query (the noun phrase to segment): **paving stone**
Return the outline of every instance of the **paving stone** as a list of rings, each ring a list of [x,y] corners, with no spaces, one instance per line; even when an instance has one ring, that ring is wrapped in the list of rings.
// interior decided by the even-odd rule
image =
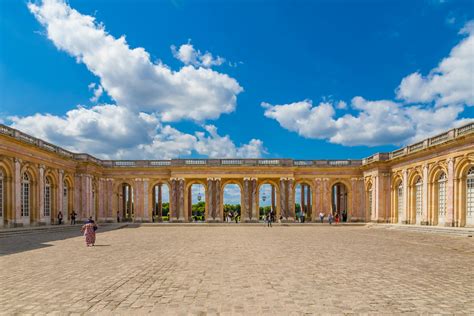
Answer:
[[[82,236],[71,237],[71,232],[48,233],[45,244],[32,242],[29,238],[38,238],[38,234],[1,238],[0,243],[0,280],[0,315],[23,314],[83,314],[128,315],[132,314],[225,315],[285,314],[290,315],[315,314],[473,314],[474,270],[474,243],[472,238],[394,230],[369,229],[365,227],[349,227],[337,228],[325,226],[310,227],[284,226],[270,228],[254,226],[219,226],[213,227],[173,226],[143,227],[105,231],[97,235],[97,247],[85,247]]]

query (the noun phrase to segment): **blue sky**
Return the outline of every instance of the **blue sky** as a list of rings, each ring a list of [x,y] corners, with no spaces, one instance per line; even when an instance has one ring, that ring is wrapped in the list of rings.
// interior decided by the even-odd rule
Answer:
[[[337,159],[366,157],[376,152],[388,151],[468,122],[474,117],[474,1],[184,1],[57,1],[0,1],[0,118],[4,123],[72,150],[88,152],[102,158],[131,159],[152,159],[184,157],[276,157],[303,159]]]

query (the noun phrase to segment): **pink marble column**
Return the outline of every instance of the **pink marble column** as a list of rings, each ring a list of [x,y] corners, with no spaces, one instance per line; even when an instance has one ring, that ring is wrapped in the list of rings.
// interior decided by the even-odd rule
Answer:
[[[285,221],[288,217],[287,198],[287,190],[286,179],[284,178],[280,178],[280,203],[281,215]]]
[[[289,212],[288,221],[294,221],[296,216],[295,215],[295,190],[294,188],[295,180],[291,178],[287,180],[288,194],[288,208]]]
[[[403,177],[403,215],[400,219],[400,215],[399,218],[399,223],[404,224],[405,224],[409,223],[408,212],[408,185],[408,171],[407,169],[403,169],[402,173]]]
[[[455,179],[454,170],[454,159],[450,157],[447,161],[447,175],[446,198],[446,213],[445,226],[458,226],[460,222],[456,221],[454,203],[455,199],[454,190]]]
[[[426,163],[424,166],[423,164],[423,174],[422,199],[422,213],[420,225],[428,225],[428,177],[429,167]]]
[[[259,220],[259,216],[258,203],[257,203],[259,198],[257,190],[257,178],[252,178],[251,181],[251,186],[252,190],[251,197],[251,202],[252,200],[251,207],[252,210],[251,215],[251,221],[257,221]]]
[[[44,202],[45,196],[44,198],[45,182],[45,177],[44,175],[45,167],[44,165],[40,165],[38,166],[39,170],[39,180],[38,178],[39,193],[38,197],[39,197],[38,201],[39,205],[38,204],[39,210],[39,218],[40,222],[45,223],[47,222],[47,220],[44,215]],[[53,214],[50,214],[49,220],[48,222],[51,223],[51,215]],[[52,205],[49,206],[52,208]],[[31,217],[31,213],[30,211],[30,215]]]
[[[241,209],[241,220],[244,221],[250,221],[250,204],[251,200],[250,195],[250,178],[244,178],[243,181],[243,200],[244,202]]]
[[[14,190],[15,194],[14,195],[15,201],[13,219],[12,217],[13,225],[14,226],[21,226],[22,224],[21,213],[21,160],[15,157],[14,183]]]

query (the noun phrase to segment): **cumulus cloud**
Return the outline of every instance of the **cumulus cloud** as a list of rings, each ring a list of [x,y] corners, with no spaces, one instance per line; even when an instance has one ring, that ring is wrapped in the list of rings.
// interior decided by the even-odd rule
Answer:
[[[399,99],[412,103],[417,102],[427,103],[434,102],[436,106],[452,105],[457,104],[472,106],[474,105],[474,21],[470,21],[466,25],[459,33],[467,37],[452,49],[448,57],[444,58],[437,67],[430,71],[428,75],[424,76],[418,72],[413,73],[402,79],[401,83],[396,92]]]
[[[414,142],[472,121],[472,119],[464,119],[459,117],[463,111],[465,106],[474,106],[474,22],[470,21],[459,33],[467,37],[452,49],[449,56],[441,61],[439,65],[425,77],[417,72],[403,78],[400,85],[396,91],[398,100],[367,100],[360,96],[354,97],[351,102],[350,110],[337,118],[335,109],[342,110],[349,110],[347,105],[344,101],[334,102],[322,102],[314,107],[311,100],[278,105],[272,105],[263,101],[261,105],[265,109],[264,116],[276,120],[283,128],[297,133],[303,137],[317,139],[325,139],[331,142],[348,146],[361,145],[373,146],[390,144],[401,145]]]
[[[171,51],[172,49],[173,56],[182,62],[186,65],[192,65],[198,67],[203,67],[208,68],[214,66],[218,66],[222,65],[225,61],[225,59],[219,56],[215,57],[209,52],[203,54],[200,50],[196,50],[191,43],[180,45],[179,49],[174,45],[171,46]]]
[[[235,79],[206,67],[224,61],[212,57],[210,53],[203,54],[185,45],[183,53],[190,60],[187,65],[176,71],[161,63],[151,62],[149,53],[142,47],[130,48],[124,36],[116,38],[106,31],[104,25],[96,22],[94,17],[81,14],[61,0],[44,0],[41,4],[29,3],[28,8],[45,28],[47,36],[57,48],[66,52],[76,58],[77,62],[85,64],[92,73],[100,78],[101,86],[117,104],[134,110],[155,113],[164,121],[177,121],[185,119],[200,121],[218,118],[221,114],[235,111],[237,95],[244,90]],[[192,54],[199,64],[192,63]]]
[[[76,58],[77,62],[85,64],[89,70],[100,78],[100,84],[92,83],[87,86],[93,93],[90,102],[97,103],[105,91],[117,104],[102,104],[87,108],[83,106],[70,110],[63,116],[40,113],[24,117],[13,116],[8,118],[10,126],[75,152],[86,152],[104,159],[169,159],[196,154],[217,158],[224,157],[260,157],[264,152],[263,142],[254,139],[237,147],[228,135],[221,136],[214,125],[204,125],[204,130],[189,134],[181,132],[166,122],[189,119],[199,122],[219,117],[223,113],[229,113],[235,109],[237,96],[242,90],[236,79],[207,68],[224,63],[224,59],[220,57],[215,58],[208,52],[203,54],[188,44],[182,45],[177,52],[185,64],[178,72],[160,63],[152,63],[148,53],[142,48],[129,48],[124,36],[117,39],[105,31],[105,27],[95,21],[94,17],[81,14],[61,0],[45,0],[40,3],[29,3],[28,8],[45,28],[47,36],[57,48]]]
[[[64,117],[47,114],[37,114],[25,117],[9,117],[12,127],[58,145],[75,152],[86,152],[104,159],[170,159],[182,156],[188,156],[196,153],[214,158],[236,157],[249,158],[258,158],[265,152],[261,141],[253,139],[248,143],[237,147],[228,135],[223,136],[219,135],[215,126],[211,125],[206,126],[204,132],[197,132],[193,135],[181,132],[169,125],[163,125],[156,116],[144,113],[135,113],[126,108],[115,105],[104,104],[95,106],[89,109],[81,107],[68,111]]]

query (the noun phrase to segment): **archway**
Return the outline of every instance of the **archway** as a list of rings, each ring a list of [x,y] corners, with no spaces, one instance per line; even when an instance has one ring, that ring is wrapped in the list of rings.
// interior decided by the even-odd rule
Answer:
[[[402,223],[404,216],[404,187],[402,178],[399,174],[395,175],[391,185],[392,194],[391,215],[391,223]]]
[[[170,199],[170,192],[168,184],[164,183],[158,183],[153,186],[152,191],[152,221],[155,222],[169,221]]]
[[[71,177],[70,179],[69,175],[64,178],[63,183],[63,193],[62,191],[63,197],[63,206],[62,204],[63,213],[65,221],[67,220],[71,220],[71,215],[73,211],[77,212],[73,208],[73,204],[74,192]],[[76,214],[76,219],[78,215],[79,214]]]
[[[187,200],[188,206],[187,211],[188,209],[188,221],[193,222],[204,222],[206,219],[206,187],[201,183],[193,183],[189,185],[187,192],[188,192]]]
[[[230,222],[233,221],[238,222],[240,219],[241,213],[242,195],[241,188],[238,184],[234,183],[229,183],[224,185],[223,192],[222,197],[223,195],[223,207],[224,221]]]
[[[31,195],[32,179],[31,175],[27,172],[26,171],[22,174],[21,183],[21,195],[20,199],[21,207],[21,213],[20,213],[23,225],[24,224],[29,224],[30,222],[30,210],[32,199]]]
[[[42,216],[44,221],[49,224],[51,223],[52,203],[53,205],[54,197],[53,182],[50,176],[49,175],[45,177],[44,181],[43,208],[43,212]]]
[[[265,182],[260,185],[258,195],[259,196],[258,200],[258,204],[259,216],[258,220],[264,221],[267,215],[271,212],[273,213],[273,220],[276,220],[277,215],[276,212],[277,211],[276,188],[273,183]]]
[[[338,216],[340,221],[346,222],[348,217],[348,192],[347,188],[345,184],[341,182],[337,182],[332,186],[331,191],[331,196],[332,210],[335,217]]]
[[[298,220],[303,223],[306,221],[311,221],[312,215],[312,207],[313,203],[312,198],[312,189],[310,185],[306,183],[298,183],[295,187],[295,214]]]
[[[474,226],[474,166],[468,170],[466,178],[466,197],[465,201],[466,207],[466,211],[465,226]]]
[[[134,216],[134,192],[133,188],[130,184],[126,183],[122,183],[121,186],[121,191],[120,195],[121,201],[121,216],[123,221],[129,221],[133,220]]]

